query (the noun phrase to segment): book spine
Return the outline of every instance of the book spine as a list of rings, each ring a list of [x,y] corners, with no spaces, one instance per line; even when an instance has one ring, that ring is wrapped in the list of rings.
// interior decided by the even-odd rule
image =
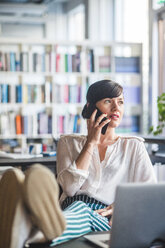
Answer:
[[[38,123],[39,125],[38,121],[38,117],[37,114],[33,114],[32,117],[32,134],[35,136],[37,136],[39,127]]]
[[[0,50],[0,71],[3,71],[3,54]]]
[[[8,85],[6,84],[2,84],[2,103],[8,103]]]
[[[16,53],[10,52],[10,70],[14,72],[16,71],[16,61],[15,54]]]
[[[16,101],[17,103],[21,103],[22,101],[22,85],[16,85]]]
[[[9,124],[10,128],[9,126],[10,133],[11,135],[15,135],[16,133],[16,126],[15,122],[16,116],[15,112],[12,111],[8,113],[9,117]]]
[[[4,135],[10,135],[9,119],[9,118],[8,114],[4,113],[3,112],[0,116],[0,124],[1,134]]]
[[[56,54],[56,72],[60,72],[60,54]]]
[[[22,128],[21,115],[16,115],[16,134],[18,135],[22,134]]]
[[[48,115],[45,113],[39,113],[39,134],[48,134]]]
[[[140,73],[140,57],[115,57],[115,64],[116,72],[123,73]]]
[[[45,82],[45,91],[44,89],[45,95],[45,103],[48,104],[51,102],[51,86],[50,82],[46,81],[48,82]]]

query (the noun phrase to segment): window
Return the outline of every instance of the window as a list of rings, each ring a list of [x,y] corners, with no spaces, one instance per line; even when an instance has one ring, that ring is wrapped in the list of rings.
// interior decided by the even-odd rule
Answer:
[[[68,39],[71,40],[81,40],[85,39],[85,8],[83,4],[80,5],[68,12]]]

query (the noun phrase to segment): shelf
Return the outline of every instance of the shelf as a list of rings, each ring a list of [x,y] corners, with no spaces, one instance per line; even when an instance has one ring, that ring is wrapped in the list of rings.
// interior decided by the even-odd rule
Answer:
[[[106,42],[93,42],[86,40],[79,42],[44,40],[36,40],[16,38],[9,39],[5,38],[0,38],[0,103],[1,107],[0,116],[0,139],[17,139],[22,140],[23,146],[28,142],[28,139],[44,139],[51,140],[52,136],[58,138],[60,134],[76,132],[84,133],[86,128],[85,122],[81,116],[81,112],[86,100],[86,93],[88,88],[93,82],[104,79],[111,79],[120,83],[126,91],[126,97],[125,115],[121,127],[122,132],[142,132],[141,118],[142,108],[142,100],[140,97],[142,86],[142,71],[141,67],[142,53],[142,44],[138,43]],[[5,122],[5,127],[1,124]]]
[[[0,71],[0,75],[8,74],[6,75],[10,76],[14,76],[13,75],[24,77],[31,75],[32,76],[36,76],[38,75],[47,77],[51,76],[52,77],[61,76],[65,76],[65,77],[69,76],[84,77],[96,76],[100,76],[101,73],[101,76],[110,78],[115,76],[116,78],[116,73],[112,72],[104,73],[106,72],[93,72],[87,73],[69,72],[60,73],[62,72],[56,72],[56,74],[48,72],[28,72],[12,71],[14,72],[8,71]],[[118,76],[126,78],[127,77],[140,77],[142,76],[138,73],[125,73],[117,72]]]
[[[71,45],[80,46],[86,46],[90,47],[97,46],[120,46],[118,45],[125,47],[127,44],[127,46],[136,47],[141,45],[141,47],[142,47],[141,43],[121,42],[103,41],[99,41],[99,44],[96,40],[96,42],[88,40],[79,41],[59,40],[40,39],[33,39],[33,40],[28,38],[24,39],[26,38],[17,37],[19,38],[5,38],[1,37],[0,39],[0,43],[3,44],[8,44],[13,45],[13,44],[17,45],[19,44],[38,45],[53,45],[58,44],[66,46],[73,46]]]

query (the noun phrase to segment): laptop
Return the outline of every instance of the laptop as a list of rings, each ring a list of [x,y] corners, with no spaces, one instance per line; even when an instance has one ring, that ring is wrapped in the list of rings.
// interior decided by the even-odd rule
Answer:
[[[138,248],[161,247],[165,247],[165,183],[154,184],[134,183],[128,183],[119,185],[116,190],[115,202],[115,206],[113,216],[113,222],[112,229],[108,232],[100,232],[92,234],[85,235],[84,237],[88,240],[94,243],[98,246],[106,248]],[[160,243],[164,243],[164,246],[154,246],[155,242]]]

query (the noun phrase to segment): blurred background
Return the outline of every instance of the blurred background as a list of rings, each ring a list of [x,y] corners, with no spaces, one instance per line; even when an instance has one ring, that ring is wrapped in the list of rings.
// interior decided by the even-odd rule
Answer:
[[[27,152],[31,143],[42,143],[42,151],[50,151],[55,149],[56,142],[62,133],[86,133],[86,123],[81,117],[81,110],[86,101],[85,97],[88,86],[99,79],[111,79],[116,81],[124,87],[125,105],[125,114],[122,122],[117,132],[123,135],[138,135],[143,136],[148,135],[151,126],[155,129],[160,122],[157,101],[158,97],[165,93],[165,67],[164,63],[165,57],[165,1],[160,0],[52,0],[0,0],[0,144],[1,150],[12,152]],[[158,134],[164,139],[164,127]],[[162,108],[165,102],[162,100]]]

